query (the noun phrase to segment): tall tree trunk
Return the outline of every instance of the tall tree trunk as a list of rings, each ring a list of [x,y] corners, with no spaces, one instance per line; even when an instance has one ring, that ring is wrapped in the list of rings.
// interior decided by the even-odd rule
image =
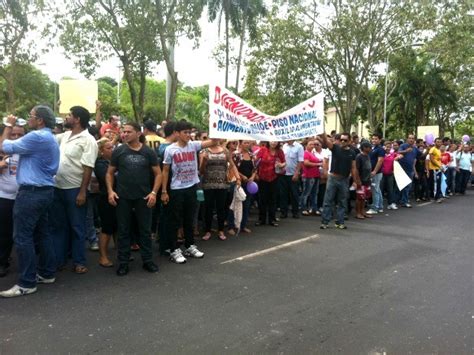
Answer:
[[[139,87],[138,108],[139,109],[138,116],[138,122],[141,123],[143,122],[144,110],[144,103],[146,87],[146,65],[145,61],[141,61],[140,64],[140,70],[139,81],[140,79]]]
[[[7,89],[7,100],[6,104],[7,112],[10,113],[15,114],[16,106],[15,84],[16,78],[16,63],[11,61],[5,77]]]
[[[243,46],[245,38],[246,27],[247,23],[247,8],[243,13],[243,17],[240,40],[239,55],[238,53],[237,70],[236,77],[235,92],[238,93],[239,91],[240,69],[243,51]]]
[[[137,103],[137,93],[134,84],[133,76],[132,75],[130,66],[127,59],[123,57],[121,59],[123,66],[125,79],[129,88],[132,107],[134,115],[134,121],[136,122],[140,122],[140,111],[139,106]]]
[[[166,118],[168,120],[172,120],[175,118],[176,106],[176,102],[178,82],[178,76],[175,70],[174,61],[170,56],[170,51],[167,42],[168,38],[163,17],[163,9],[160,1],[157,1],[156,4],[157,10],[158,30],[159,38],[164,58],[168,73],[171,79],[171,88]],[[172,19],[174,15],[174,11],[167,14],[169,16],[168,20]],[[170,40],[175,41],[174,33],[171,35],[173,36]]]
[[[229,66],[229,18],[228,9],[226,9],[225,12],[225,30],[226,42],[225,47],[226,53],[226,57],[225,62],[226,60],[225,69],[225,85],[226,89],[228,86]]]

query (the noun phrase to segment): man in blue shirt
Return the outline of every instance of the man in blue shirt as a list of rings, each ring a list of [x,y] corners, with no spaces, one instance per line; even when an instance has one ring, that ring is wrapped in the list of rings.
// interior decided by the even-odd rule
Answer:
[[[398,161],[405,172],[410,178],[412,181],[414,176],[417,178],[417,174],[415,168],[416,160],[419,154],[422,154],[418,150],[415,144],[415,136],[411,134],[407,137],[407,142],[401,145],[398,153],[404,156]],[[409,202],[409,193],[411,189],[411,183],[401,190],[400,204],[402,207],[411,208],[412,206]]]
[[[383,175],[381,170],[385,155],[385,151],[381,144],[381,140],[382,136],[379,134],[372,134],[372,140],[373,148],[369,155],[371,162],[372,170],[371,174],[372,182],[372,198],[373,202],[371,207],[366,213],[370,215],[379,213],[383,213],[383,195],[380,186]]]
[[[49,211],[53,201],[54,193],[54,177],[59,167],[59,147],[51,131],[55,126],[55,117],[53,112],[49,107],[40,105],[33,108],[30,113],[28,123],[29,127],[34,130],[18,140],[12,141],[7,139],[17,118],[9,115],[4,132],[0,140],[0,150],[9,155],[17,153],[20,157],[17,172],[17,182],[19,186],[19,190],[13,210],[14,228],[14,241],[18,258],[19,279],[17,284],[10,289],[0,293],[0,297],[13,297],[30,294],[36,292],[36,283],[54,283],[56,264],[52,236],[49,230]],[[40,251],[39,262],[37,267],[35,249],[34,236],[38,238]]]

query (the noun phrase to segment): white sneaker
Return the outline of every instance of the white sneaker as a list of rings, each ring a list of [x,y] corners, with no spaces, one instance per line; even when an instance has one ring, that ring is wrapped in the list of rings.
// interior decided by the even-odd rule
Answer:
[[[55,282],[55,278],[45,278],[37,274],[36,278],[36,282],[39,284],[51,284]]]
[[[394,203],[393,203],[389,205],[388,204],[387,209],[392,210],[397,210],[398,208],[396,204]]]
[[[25,288],[21,287],[18,285],[14,285],[11,289],[4,291],[0,292],[0,297],[10,298],[15,297],[31,294],[36,292],[37,288],[36,287],[32,288]]]
[[[378,209],[377,211],[378,213],[382,213],[385,211],[382,209]]]
[[[184,251],[184,255],[189,256],[196,258],[203,258],[205,254],[197,249],[196,245],[192,245]]]
[[[374,215],[378,213],[377,210],[370,208],[372,209],[369,209],[366,213],[370,215]]]
[[[173,263],[181,264],[186,263],[187,259],[184,257],[180,248],[176,248],[170,255],[170,261],[175,262]]]

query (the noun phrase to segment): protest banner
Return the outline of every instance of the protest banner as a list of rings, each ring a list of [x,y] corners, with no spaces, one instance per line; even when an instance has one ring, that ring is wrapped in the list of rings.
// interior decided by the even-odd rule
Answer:
[[[209,85],[209,137],[214,138],[271,141],[280,141],[295,140],[317,135],[324,132],[324,94],[319,94],[288,110],[276,116],[271,116],[261,112],[239,97],[223,87],[218,85]]]
[[[60,113],[65,114],[69,113],[70,108],[74,106],[84,106],[90,113],[94,113],[96,110],[96,102],[98,98],[98,85],[97,81],[87,80],[61,80],[59,84],[59,94],[61,103],[60,108]]]
[[[397,186],[400,192],[402,190],[412,182],[410,178],[405,172],[398,161],[394,161],[394,175]]]
[[[435,138],[438,137],[439,137],[439,126],[437,125],[433,125],[429,126],[418,126],[417,129],[417,138],[419,138],[424,139],[424,138],[426,135],[432,133]]]

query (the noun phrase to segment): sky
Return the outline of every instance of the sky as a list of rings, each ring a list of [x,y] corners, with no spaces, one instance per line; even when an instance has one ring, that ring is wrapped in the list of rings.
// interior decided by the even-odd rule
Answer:
[[[194,42],[185,38],[180,39],[178,46],[175,49],[175,65],[179,80],[187,85],[194,86],[206,85],[212,82],[224,82],[224,70],[219,70],[216,60],[213,57],[213,52],[219,42],[217,23],[209,24],[205,15],[200,21],[202,32],[198,48],[194,48]],[[50,77],[50,79],[57,82],[63,77],[71,77],[75,79],[83,79],[85,78],[74,65],[73,61],[67,59],[62,48],[59,46],[40,56],[36,62],[35,66]],[[117,80],[119,74],[119,70],[118,66],[120,62],[118,58],[113,58],[103,63],[96,72],[95,79],[104,76],[109,76]],[[161,80],[166,79],[166,67],[164,63],[161,63],[153,74],[153,78]],[[229,80],[232,84],[235,80],[235,72],[231,72]],[[221,42],[224,39],[221,32]],[[245,74],[245,68],[242,69]]]

